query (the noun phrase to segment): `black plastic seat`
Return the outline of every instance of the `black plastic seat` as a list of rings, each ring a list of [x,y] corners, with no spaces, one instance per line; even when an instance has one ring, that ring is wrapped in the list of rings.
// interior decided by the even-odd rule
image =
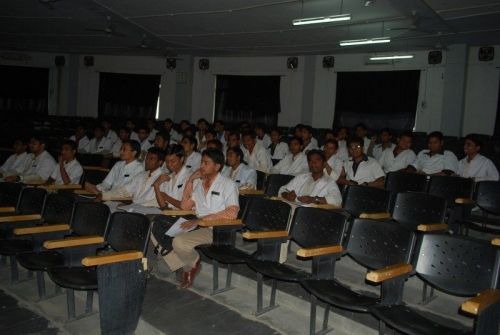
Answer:
[[[418,225],[433,224],[441,224],[445,221],[446,207],[446,202],[444,198],[420,192],[406,192],[402,193],[398,193],[395,199],[395,203],[392,213],[392,219],[403,225],[410,230],[416,231],[418,226]]]
[[[264,187],[266,179],[266,175],[263,171],[257,170],[256,169],[257,177],[257,182],[256,189],[258,190],[262,190]]]
[[[264,192],[266,196],[278,196],[279,189],[286,184],[291,181],[294,177],[293,175],[275,174],[269,174],[266,179],[264,188]]]
[[[92,166],[101,167],[103,163],[103,155],[101,154],[91,154],[87,153],[83,154],[79,153],[78,155],[77,153],[77,159],[83,167],[84,166]]]
[[[398,193],[405,192],[425,192],[427,188],[428,177],[425,175],[413,173],[408,173],[400,171],[395,172],[390,172],[386,175],[385,184],[384,188],[391,193],[390,208],[392,209]]]
[[[97,278],[96,267],[74,267],[70,268],[62,267],[57,267],[50,270],[51,275],[50,275],[52,279],[57,285],[75,290],[97,290],[98,285],[97,282]]]
[[[8,182],[0,182],[0,207],[16,207],[21,191],[24,186],[22,183]]]
[[[470,229],[486,233],[495,234],[500,234],[500,221],[496,218],[492,218],[492,216],[500,216],[500,182],[496,181],[482,181],[477,184],[476,191],[474,196],[475,204],[480,208],[482,213],[480,217],[474,216],[464,222],[465,233],[468,234],[468,230]]]
[[[500,250],[487,242],[457,235],[435,234],[425,234],[420,236],[416,250],[414,262],[416,275],[433,287],[449,294],[457,296],[474,297],[486,289],[499,287]],[[500,312],[500,303],[498,300],[490,306],[481,311],[475,320],[474,329],[457,326],[455,321],[442,319],[438,321],[433,317],[427,316],[417,309],[400,302],[385,306],[373,306],[370,311],[382,322],[399,331],[412,335],[435,334],[477,334],[485,335],[498,333],[499,327],[498,316]]]
[[[110,170],[106,169],[100,168],[93,169],[86,167],[85,169],[84,167],[84,172],[82,178],[83,182],[82,183],[88,182],[95,185],[100,184],[106,177]]]
[[[343,191],[343,199],[342,206],[344,210],[354,217],[358,217],[362,213],[388,212],[389,208],[390,194],[388,190],[366,186],[350,185]]]

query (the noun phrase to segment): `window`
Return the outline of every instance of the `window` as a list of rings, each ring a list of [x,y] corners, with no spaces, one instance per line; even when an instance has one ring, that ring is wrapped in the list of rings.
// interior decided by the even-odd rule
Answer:
[[[406,71],[364,72],[339,72],[337,78],[337,85],[334,127],[344,126],[351,127],[360,122],[364,123],[371,129],[380,129],[385,127],[395,130],[410,130],[414,128],[418,96],[420,72],[419,70]]]
[[[271,126],[276,126],[280,109],[280,76],[245,76],[217,75],[216,89],[215,110],[214,115],[215,119],[222,119],[230,126],[235,125],[243,121],[255,123],[262,123]]]

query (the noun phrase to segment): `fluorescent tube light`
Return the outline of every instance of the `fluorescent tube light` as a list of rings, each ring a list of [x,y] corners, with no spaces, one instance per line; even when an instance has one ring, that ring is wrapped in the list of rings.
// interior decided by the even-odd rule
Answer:
[[[379,60],[388,60],[405,59],[409,59],[414,58],[414,55],[392,55],[388,56],[373,56],[368,59],[374,61]]]
[[[382,37],[378,38],[365,39],[351,40],[344,40],[339,42],[340,46],[345,46],[362,45],[371,44],[388,43],[391,41],[390,37]]]
[[[344,21],[348,21],[352,19],[350,14],[341,14],[339,15],[334,15],[322,17],[305,18],[301,19],[296,19],[292,21],[292,22],[294,26],[301,25],[314,24],[332,22]]]

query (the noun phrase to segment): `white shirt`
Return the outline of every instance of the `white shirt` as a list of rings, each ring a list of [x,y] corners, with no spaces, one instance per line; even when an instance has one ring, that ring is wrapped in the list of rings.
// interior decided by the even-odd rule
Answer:
[[[281,187],[278,194],[280,195],[285,192],[294,191],[298,197],[300,196],[325,197],[327,203],[340,206],[342,202],[342,198],[336,182],[331,178],[326,175],[324,175],[315,182],[310,172],[296,176],[287,184]]]
[[[114,158],[120,157],[120,151],[122,144],[122,142],[119,138],[113,145],[111,152],[112,152],[113,157],[116,157]]]
[[[140,142],[141,147],[141,151],[145,152],[149,150],[148,149],[152,147],[152,146],[148,139],[143,140],[145,141]]]
[[[131,131],[130,134],[130,139],[133,140],[134,140],[140,143],[140,140],[137,133],[135,131]]]
[[[94,138],[90,141],[87,147],[87,152],[92,154],[101,153],[107,153],[111,152],[112,148],[112,142],[105,137],[102,137],[99,141],[95,138]]]
[[[86,151],[90,141],[88,137],[85,135],[79,140],[77,142],[75,134],[69,138],[69,139],[77,143],[78,146],[77,149],[78,152],[84,152]]]
[[[110,129],[109,129],[107,134],[105,136],[113,145],[118,139],[119,141],[119,138],[117,134],[114,130]]]
[[[193,151],[189,156],[185,158],[185,163],[186,167],[192,170],[193,172],[199,169],[201,164],[201,155],[199,152]]]
[[[174,142],[179,143],[181,139],[181,135],[176,131],[172,128],[171,128],[169,133],[170,135],[170,140]]]
[[[115,164],[102,183],[96,186],[99,191],[108,191],[125,185],[131,182],[132,179],[138,174],[144,171],[142,163],[137,160],[135,160],[127,164],[125,161],[120,161],[115,163]]]
[[[272,167],[272,163],[271,158],[268,152],[258,141],[255,145],[251,154],[247,148],[243,148],[244,159],[247,163],[249,167],[267,173],[269,172],[271,167]]]
[[[345,140],[341,140],[339,141],[338,142],[338,150],[336,155],[338,155],[337,157],[343,161],[347,161],[349,159],[349,155],[347,147],[347,144]]]
[[[70,184],[79,184],[81,177],[83,173],[83,169],[79,162],[75,159],[71,160],[73,161],[68,162],[64,162],[64,168],[70,179]],[[62,178],[59,164],[56,165],[50,177],[55,181],[55,184],[65,184]]]
[[[46,151],[44,151],[36,157],[32,153],[28,155],[28,159],[29,163],[24,173],[20,176],[20,180],[24,182],[37,181],[46,181],[51,175],[54,169],[57,164],[53,157]]]
[[[368,153],[368,149],[370,145],[371,141],[371,139],[369,139],[369,138],[365,136],[363,139],[363,153],[367,154]]]
[[[327,163],[332,169],[330,174],[329,175],[325,167],[324,172],[324,173],[336,181],[340,177],[344,163],[338,156],[338,153],[337,153],[333,155],[327,160]]]
[[[271,155],[271,149],[268,147],[266,148],[268,152],[272,159],[282,160],[289,152],[289,148],[287,144],[283,142],[279,142],[276,146],[274,152],[275,153]]]
[[[238,167],[234,170],[230,167],[223,169],[222,174],[223,176],[228,178],[235,182],[238,188],[255,189],[257,184],[257,175],[255,170],[247,166],[246,164],[240,163]]]
[[[281,161],[271,168],[270,173],[290,175],[296,176],[305,173],[309,171],[309,168],[307,160],[307,155],[301,152],[294,156],[290,153],[285,156]]]
[[[452,171],[456,173],[458,169],[458,161],[455,155],[451,152],[446,150],[441,154],[435,154],[432,156],[429,155],[429,149],[425,149],[420,151],[415,162],[411,165],[418,171],[422,171],[426,174],[431,174],[438,173],[444,170],[448,170]]]
[[[397,146],[393,143],[390,143],[390,145],[388,148],[384,149],[382,145],[383,144],[377,144],[373,147],[372,152],[373,158],[377,159],[375,160],[380,160],[381,157],[384,150],[390,149],[392,150]]]
[[[381,177],[384,177],[385,175],[379,163],[374,159],[365,155],[366,158],[359,163],[356,173],[354,173],[353,168],[354,160],[353,162],[352,158],[345,162],[344,163],[344,170],[346,174],[346,179],[357,182],[359,184],[368,183],[372,182]]]
[[[316,149],[318,149],[318,144],[316,139],[315,138],[311,138],[311,140],[308,145],[304,147],[303,152],[306,153],[311,150]]]
[[[191,198],[195,203],[195,209],[198,217],[202,217],[220,212],[231,206],[239,206],[238,196],[239,194],[236,184],[230,179],[218,174],[206,194],[203,187],[202,180],[198,178],[193,183],[193,191]]]
[[[415,162],[416,156],[412,149],[407,149],[401,152],[395,157],[394,154],[394,149],[388,148],[383,151],[381,156],[378,160],[383,169],[385,173],[397,171],[404,169]]]
[[[257,142],[260,142],[263,147],[267,149],[271,143],[271,139],[269,135],[268,134],[264,134],[263,138],[261,139],[257,137]]]
[[[161,184],[159,188],[161,192],[162,192],[177,200],[181,201],[187,180],[192,173],[192,170],[188,168],[184,165],[181,169],[178,174],[172,172],[170,175],[170,180]]]
[[[148,137],[148,141],[154,141],[157,133],[158,133],[158,130],[157,130],[153,128],[150,132],[149,136]]]
[[[481,181],[499,181],[499,175],[498,171],[496,167],[492,161],[486,157],[478,153],[474,157],[469,163],[467,157],[466,157],[459,161],[457,174],[465,178],[473,178],[476,182]]]
[[[0,172],[5,176],[12,175],[20,175],[26,170],[28,166],[31,162],[29,154],[26,152],[19,154],[14,154],[9,157],[0,168]]]

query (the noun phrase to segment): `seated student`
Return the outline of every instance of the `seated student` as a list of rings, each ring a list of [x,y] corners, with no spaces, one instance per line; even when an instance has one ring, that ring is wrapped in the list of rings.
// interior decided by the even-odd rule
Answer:
[[[138,136],[137,132],[135,131],[136,125],[134,121],[130,119],[126,121],[126,126],[130,131],[130,139],[133,140],[134,140],[140,143],[141,141]]]
[[[261,144],[256,142],[256,136],[255,132],[250,130],[243,133],[242,137],[244,148],[242,148],[244,155],[244,159],[247,163],[249,167],[267,173],[269,172],[272,165],[271,157],[265,148]]]
[[[302,174],[297,176],[288,183],[280,188],[279,193],[282,197],[289,201],[298,201],[305,204],[329,204],[341,206],[342,198],[338,187],[333,179],[324,174],[324,169],[326,162],[326,158],[322,150],[314,149],[307,153],[308,166],[310,172]]]
[[[151,143],[152,142],[155,140],[156,135],[158,132],[158,130],[156,128],[156,120],[152,118],[149,118],[147,121],[147,128],[149,132],[149,136],[148,139]]]
[[[201,151],[207,148],[207,144],[208,142],[213,140],[217,140],[217,134],[215,131],[215,130],[209,128],[209,129],[206,130],[204,135],[205,137],[205,142],[200,146],[198,146],[198,150]],[[222,146],[222,143],[221,144]],[[221,150],[222,152],[222,149]]]
[[[398,171],[406,169],[406,167],[414,162],[416,158],[415,154],[411,148],[412,144],[413,136],[412,132],[403,132],[398,138],[397,142],[397,146],[393,148],[388,148],[383,151],[381,156],[378,160],[384,171],[386,173]]]
[[[302,126],[302,134],[303,144],[304,150],[303,148],[304,153],[306,153],[311,150],[316,149],[318,149],[318,144],[317,140],[313,137],[313,129],[311,126],[305,125],[306,126]]]
[[[289,149],[287,143],[281,141],[281,133],[278,128],[275,128],[271,130],[270,135],[271,142],[267,149],[271,157],[273,164],[277,164],[280,160],[284,158],[289,151]]]
[[[226,160],[229,167],[221,172],[222,175],[234,181],[239,189],[256,189],[257,181],[257,175],[255,170],[249,167],[245,164],[243,160],[244,154],[240,147],[232,147],[227,149],[227,158]]]
[[[84,127],[82,126],[77,126],[76,130],[75,131],[75,135],[73,135],[68,139],[73,141],[77,144],[77,148],[78,152],[84,152],[86,151],[90,141],[88,137],[86,135],[86,131]]]
[[[163,131],[164,132],[170,136],[171,141],[175,143],[179,143],[181,139],[181,136],[174,128],[173,129],[174,125],[173,121],[169,118],[168,118],[164,120]]]
[[[21,175],[30,163],[31,163],[29,154],[27,152],[27,148],[28,146],[25,140],[21,139],[16,139],[13,145],[14,152],[4,163],[0,168],[0,178],[5,177],[12,175]]]
[[[376,144],[375,143],[376,137],[375,135],[372,139],[371,144],[368,150],[368,155],[371,156],[377,160],[380,160],[381,155],[382,157],[382,152],[387,149],[393,149],[397,146],[392,142],[391,143],[392,137],[392,135],[389,129],[385,128],[380,131],[380,142],[382,143]]]
[[[82,167],[75,157],[77,150],[76,142],[69,140],[63,142],[60,155],[58,161],[58,163],[50,177],[48,181],[50,183],[54,182],[56,184],[79,184],[83,171]]]
[[[301,138],[295,137],[289,140],[289,153],[278,163],[271,168],[270,173],[275,174],[281,174],[292,175],[296,176],[307,172],[309,169],[307,158],[303,151],[303,142]]]
[[[427,137],[428,149],[420,151],[414,163],[408,166],[406,170],[408,172],[413,172],[430,175],[451,175],[457,172],[458,168],[458,161],[456,156],[452,152],[443,149],[444,142],[442,133],[438,131],[430,133]]]
[[[213,124],[214,125],[214,129],[216,132],[216,138],[225,146],[227,142],[227,138],[226,138],[229,134],[225,129],[225,125],[224,121],[219,119],[220,120],[215,120]]]
[[[200,166],[201,162],[201,154],[195,150],[197,150],[197,141],[195,137],[191,136],[183,136],[181,143],[183,147],[185,156],[185,163],[186,167],[194,171],[198,170]]]
[[[104,129],[105,131],[105,135],[104,135],[113,145],[119,138],[116,132],[112,129],[112,125],[110,121],[108,120],[103,120],[101,123],[101,125]]]
[[[336,134],[336,139],[338,143],[338,158],[344,161],[346,161],[349,159],[349,155],[347,145],[347,141],[349,137],[349,132],[347,127],[340,127]]]
[[[337,180],[341,174],[344,164],[343,160],[339,158],[338,149],[338,142],[334,139],[327,139],[323,147],[325,148],[323,150],[327,161],[325,166],[325,170],[324,172],[334,180]]]
[[[146,154],[148,150],[152,145],[149,141],[149,129],[144,125],[142,125],[137,128],[137,135],[139,139],[139,142],[141,146],[141,153],[142,151],[141,157],[145,157]]]
[[[224,164],[224,155],[216,149],[206,149],[202,154],[202,163],[200,169],[191,175],[188,179],[181,203],[181,209],[188,210],[195,208],[197,219],[184,222],[181,226],[185,230],[196,228],[199,220],[236,219],[239,210],[238,191],[236,184],[228,178],[222,176],[219,172]],[[196,275],[200,269],[200,257],[195,247],[201,244],[212,243],[212,228],[200,228],[175,236],[172,244],[173,250],[163,257],[172,272],[182,268],[183,272],[180,288],[188,288],[192,285]]]
[[[153,147],[148,150],[145,160],[145,170],[137,174],[127,183],[118,187],[116,187],[108,191],[103,191],[96,199],[105,201],[110,200],[113,198],[128,197],[133,197],[133,204],[141,205],[147,207],[159,207],[153,185],[163,172],[161,168],[164,162],[165,156],[163,150]]]
[[[208,121],[202,118],[198,120],[196,125],[197,129],[195,136],[196,139],[199,147],[204,147],[206,144],[207,138],[206,140],[205,134],[209,127],[209,125]]]
[[[362,123],[358,123],[360,124],[355,125],[355,135],[360,138],[363,139],[363,150],[364,154],[368,155],[370,145],[372,144],[372,140],[367,137],[368,130],[366,126]]]
[[[330,129],[327,129],[324,134],[324,138],[323,143],[319,149],[322,150],[324,150],[324,143],[328,140],[332,139],[336,139],[334,131]]]
[[[475,182],[484,181],[499,181],[499,174],[497,169],[492,161],[479,153],[482,146],[482,142],[476,134],[470,134],[465,137],[464,150],[466,157],[459,161],[457,174],[462,177],[467,178],[472,178]]]
[[[131,182],[132,179],[138,174],[144,171],[142,163],[137,160],[140,153],[140,146],[138,142],[133,140],[127,140],[122,142],[122,146],[120,152],[120,161],[116,162],[102,183],[96,185],[86,182],[85,185],[85,190],[96,194],[100,192],[107,191],[123,186]]]
[[[239,133],[231,131],[228,136],[228,140],[224,147],[222,148],[224,149],[223,152],[227,151],[227,148],[237,146],[243,149],[243,147],[240,140],[240,136]]]
[[[53,157],[45,150],[46,146],[45,140],[40,135],[35,135],[31,137],[29,144],[30,153],[27,157],[27,163],[23,172],[18,174],[11,175],[3,179],[6,181],[20,181],[25,183],[36,182],[44,182],[48,180],[54,170],[56,163]]]
[[[255,128],[255,130],[257,137],[257,142],[261,142],[260,143],[263,147],[267,149],[271,143],[271,139],[269,135],[266,133],[266,129],[265,125],[261,124],[257,124]]]
[[[85,151],[85,152],[93,154],[107,154],[111,152],[112,148],[112,142],[105,137],[105,129],[101,126],[96,126],[94,130],[94,138],[91,139]]]
[[[154,183],[153,185],[157,201],[161,208],[168,207],[180,208],[181,204],[182,196],[187,180],[192,173],[192,170],[186,167],[184,163],[185,159],[184,150],[182,146],[175,143],[166,150],[165,159],[166,166],[170,172],[161,174]]]
[[[382,188],[384,185],[385,179],[385,175],[379,163],[374,159],[365,155],[363,150],[364,146],[364,140],[358,137],[353,137],[348,141],[349,152],[351,157],[348,161],[344,162],[344,166],[340,176],[336,183],[343,185],[364,185]]]
[[[116,158],[120,157],[120,153],[121,147],[123,142],[126,141],[130,140],[130,130],[126,127],[121,127],[119,131],[119,137],[115,142],[113,145],[111,152],[112,156]]]

